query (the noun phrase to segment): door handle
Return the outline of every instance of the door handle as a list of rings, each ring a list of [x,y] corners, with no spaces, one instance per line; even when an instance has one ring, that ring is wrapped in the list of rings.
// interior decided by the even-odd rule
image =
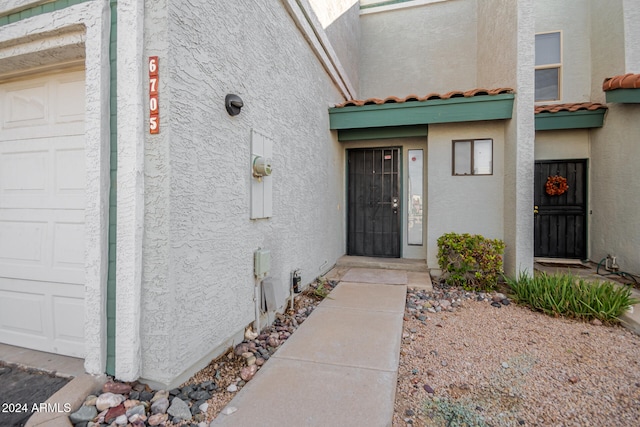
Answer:
[[[397,197],[393,197],[395,198],[392,198],[392,208],[394,213],[398,213],[397,212],[399,205],[399,200]]]
[[[539,208],[536,204],[536,206],[534,206],[534,214],[538,214],[539,212]]]

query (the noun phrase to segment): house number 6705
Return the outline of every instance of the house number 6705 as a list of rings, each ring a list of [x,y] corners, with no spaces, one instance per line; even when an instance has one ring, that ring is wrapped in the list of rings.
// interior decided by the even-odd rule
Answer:
[[[159,61],[157,56],[151,56],[148,63],[149,79],[149,130],[150,134],[158,134],[160,129],[159,108],[159,95],[158,91],[159,83]]]

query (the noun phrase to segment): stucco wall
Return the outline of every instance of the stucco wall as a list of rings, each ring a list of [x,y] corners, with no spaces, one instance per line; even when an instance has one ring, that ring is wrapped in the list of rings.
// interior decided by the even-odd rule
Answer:
[[[537,131],[535,135],[535,160],[583,159],[590,157],[590,144],[589,130],[585,129],[576,129],[574,130]]]
[[[358,0],[309,0],[310,5],[317,16],[349,80],[357,92],[359,85],[358,53],[360,49],[360,28],[359,17],[360,9]]]
[[[454,90],[468,90],[476,87],[476,0],[465,0],[461,1],[450,1],[369,14],[361,14],[362,46],[360,53],[360,98],[415,95],[423,96],[432,92],[444,93]]]
[[[465,123],[463,127],[458,124],[443,124],[429,126],[427,165],[428,174],[427,233],[427,260],[429,268],[438,268],[437,257],[437,238],[448,232],[480,234],[488,238],[503,238],[504,172],[504,135],[505,121],[491,122]],[[493,175],[479,176],[452,176],[452,141],[462,139],[489,139],[493,139]]]
[[[344,252],[343,209],[343,149],[329,130],[328,106],[341,101],[341,97],[282,5],[267,1],[217,2],[198,0],[187,4],[171,2],[166,14],[156,3],[147,16],[146,54],[160,56],[160,87],[161,135],[147,137],[145,173],[145,223],[142,310],[142,377],[160,384],[176,384],[198,368],[254,320],[253,252],[260,247],[271,250],[271,279],[275,283],[278,303],[282,307],[288,294],[290,271],[301,267],[303,284],[326,272]],[[273,219],[250,220],[250,141],[252,128],[273,139]],[[223,106],[226,93],[237,93],[245,102],[240,116],[230,117]]]
[[[618,263],[622,270],[640,275],[640,258],[638,251],[640,244],[640,199],[640,177],[637,171],[637,165],[640,160],[640,124],[638,120],[640,108],[637,104],[608,104],[608,110],[603,128],[591,131],[590,206],[592,211],[590,227],[591,260],[598,262],[608,254],[618,257]],[[634,46],[638,46],[638,38],[625,39],[625,36],[637,31],[637,23],[630,23],[639,11],[635,2],[616,0],[606,2],[592,1],[592,97],[594,101],[605,102],[605,94],[602,90],[603,78],[630,72],[640,73],[640,69],[628,68],[636,65],[637,53],[632,52]]]
[[[590,31],[591,27],[589,2],[582,0],[564,0],[560,2],[551,0],[535,0],[535,33],[561,31],[562,46],[561,95],[559,102],[588,102],[590,98],[590,81],[591,77],[590,68],[591,58],[590,46],[591,42]],[[613,32],[619,29],[612,29]]]
[[[618,257],[618,263],[622,270],[640,275],[640,214],[640,178],[637,165],[640,160],[640,124],[638,120],[640,112],[640,104],[610,104],[604,128],[593,131],[591,148],[592,160],[590,169],[591,209],[592,210],[590,232],[591,251],[590,259],[597,262],[609,254]]]
[[[640,73],[640,6],[636,0],[623,0],[624,14],[625,48],[625,64],[627,72]]]
[[[478,6],[478,85],[484,87],[513,87],[517,93],[512,119],[507,121],[505,128],[504,212],[505,270],[507,274],[514,275],[521,271],[533,271],[533,208],[534,162],[534,35],[535,29],[534,4],[533,0],[483,0]]]
[[[622,0],[613,0],[605,2],[591,0],[591,57],[592,61],[590,65],[592,77],[591,82],[591,102],[605,102],[605,95],[602,89],[602,84],[605,78],[625,73],[625,64],[623,10]]]

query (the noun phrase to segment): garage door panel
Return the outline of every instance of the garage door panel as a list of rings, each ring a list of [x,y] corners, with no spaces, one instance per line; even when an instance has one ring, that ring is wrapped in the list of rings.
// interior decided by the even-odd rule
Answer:
[[[0,330],[17,334],[25,334],[37,337],[46,337],[45,323],[43,317],[46,305],[46,295],[6,290],[0,290]],[[24,316],[24,313],[30,313],[30,316]]]
[[[46,251],[47,230],[50,225],[46,222],[38,222],[15,220],[0,220],[0,264],[3,268],[3,275],[7,275],[5,268],[11,265],[16,265],[21,271],[26,267],[34,268],[38,267],[43,268],[46,261],[43,255]]]
[[[56,340],[63,340],[69,343],[82,344],[84,339],[84,301],[82,297],[77,298],[62,296],[53,296],[52,301],[55,330],[54,331],[54,336]]]
[[[56,107],[54,110],[56,113],[54,119],[56,123],[80,122],[84,121],[85,104],[81,102],[70,103],[65,101],[70,98],[78,100],[84,99],[85,95],[85,84],[83,78],[77,79],[66,80],[62,79],[54,86],[57,93],[56,100]]]
[[[54,229],[53,238],[53,259],[52,266],[55,270],[68,272],[67,280],[72,280],[80,283],[84,282],[84,223],[80,222],[73,223],[69,222],[65,223],[60,222],[53,224]]]
[[[35,151],[27,152],[3,152],[0,158],[0,189],[6,197],[12,194],[22,194],[23,192],[41,195],[45,194],[47,190],[48,164],[49,150]]]
[[[2,125],[4,129],[20,127],[44,125],[48,123],[49,87],[46,81],[39,81],[29,84],[18,84],[8,87],[3,96],[4,111]]]
[[[84,165],[85,159],[85,155],[83,147],[74,149],[59,149],[55,151],[55,187],[56,195],[79,195],[84,197],[84,192],[86,185],[86,170],[77,166]]]
[[[41,281],[83,285],[85,278],[84,259],[85,241],[84,210],[67,210],[5,209],[0,211],[0,269],[3,277],[17,278]]]
[[[84,125],[85,93],[84,70],[52,74],[0,85],[0,342],[68,355],[84,357],[85,242],[86,170]]]
[[[84,290],[82,286],[66,285],[48,282],[37,282],[26,280],[0,278],[0,342],[79,357],[84,357]],[[28,312],[28,316],[23,315]]]
[[[84,209],[86,204],[85,188],[86,184],[86,175],[84,141],[83,136],[69,136],[44,139],[36,139],[5,142],[0,142],[0,208],[24,208],[39,209],[43,208],[60,209]]]

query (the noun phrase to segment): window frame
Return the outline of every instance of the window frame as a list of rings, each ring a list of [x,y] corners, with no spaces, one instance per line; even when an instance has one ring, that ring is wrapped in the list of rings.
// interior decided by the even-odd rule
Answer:
[[[473,176],[492,176],[494,173],[494,138],[470,138],[468,139],[460,139],[452,140],[452,163],[452,176],[458,177]],[[475,173],[474,171],[475,151],[474,146],[476,141],[491,141],[491,163],[490,167],[491,171],[490,173]],[[462,174],[456,173],[456,158],[455,153],[456,143],[461,142],[470,142],[470,174]]]
[[[540,65],[535,65],[535,58],[534,61],[534,81],[535,79],[535,72],[539,70],[552,69],[558,69],[558,86],[557,99],[535,99],[535,103],[545,102],[562,101],[562,85],[563,77],[562,79],[563,66],[562,68],[563,60],[563,34],[562,30],[554,30],[552,31],[548,31],[536,33],[535,34],[536,37],[540,35],[551,34],[559,34],[559,55],[560,63],[552,63]],[[536,89],[534,84],[534,98]],[[535,50],[535,44],[534,47]]]

